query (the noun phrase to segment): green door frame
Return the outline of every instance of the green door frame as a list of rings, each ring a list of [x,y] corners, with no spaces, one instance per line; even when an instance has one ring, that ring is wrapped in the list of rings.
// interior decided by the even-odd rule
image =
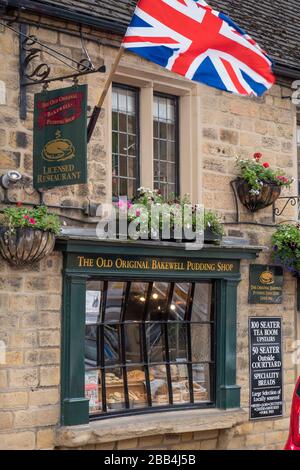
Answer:
[[[85,367],[84,363],[85,313],[86,282],[88,278],[98,276],[104,278],[133,279],[146,279],[174,281],[182,279],[183,274],[171,271],[156,273],[138,269],[127,271],[118,272],[114,269],[100,269],[93,265],[78,266],[75,261],[81,256],[94,260],[101,256],[122,257],[139,257],[144,260],[151,257],[183,262],[187,260],[204,263],[208,260],[218,262],[232,263],[234,267],[232,272],[185,272],[183,277],[189,281],[215,280],[216,286],[216,407],[222,409],[240,408],[240,387],[236,384],[237,320],[237,288],[241,279],[240,272],[240,261],[243,259],[254,260],[261,250],[254,248],[207,247],[199,251],[186,251],[182,245],[169,244],[100,242],[92,240],[67,239],[57,241],[57,249],[63,252],[64,258],[63,306],[62,313],[61,400],[61,424],[67,426],[87,424],[89,420],[89,402],[85,397]]]

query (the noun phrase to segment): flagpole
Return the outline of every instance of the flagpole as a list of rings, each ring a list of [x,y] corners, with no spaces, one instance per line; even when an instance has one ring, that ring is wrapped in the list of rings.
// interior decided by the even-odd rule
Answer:
[[[113,64],[101,95],[99,100],[96,106],[95,106],[88,125],[87,132],[87,141],[89,142],[91,138],[93,133],[101,111],[102,106],[109,90],[115,73],[122,57],[124,50],[123,46],[121,45],[117,55]]]

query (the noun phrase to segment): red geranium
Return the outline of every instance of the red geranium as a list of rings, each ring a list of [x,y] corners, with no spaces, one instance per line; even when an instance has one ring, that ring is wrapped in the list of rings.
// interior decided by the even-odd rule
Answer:
[[[35,225],[36,224],[36,220],[33,218],[31,218],[30,217],[29,222],[31,225]]]
[[[257,152],[257,153],[254,154],[254,159],[257,161],[259,161],[262,157],[263,156],[262,153]]]
[[[23,206],[22,202],[18,202],[16,203],[17,207],[22,207]]]
[[[268,162],[264,162],[266,163],[263,163],[263,167],[267,169],[270,168],[270,164]]]

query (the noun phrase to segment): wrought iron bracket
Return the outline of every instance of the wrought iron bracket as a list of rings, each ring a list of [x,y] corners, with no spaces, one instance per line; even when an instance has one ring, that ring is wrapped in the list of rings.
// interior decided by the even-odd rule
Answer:
[[[279,208],[274,205],[273,211],[274,217],[274,219],[283,215],[286,209],[289,205],[292,207],[298,207],[298,217],[299,215],[299,210],[300,196],[292,196],[290,197],[281,197],[277,200],[284,202],[283,207]]]
[[[28,25],[21,23],[18,30],[11,26],[11,23],[1,23],[2,25],[16,33],[19,37],[19,63],[20,85],[20,119],[24,121],[27,117],[27,91],[28,87],[38,85],[43,85],[43,89],[47,89],[49,83],[56,81],[73,80],[74,84],[77,84],[79,78],[85,75],[96,73],[105,73],[106,68],[103,62],[96,68],[92,61],[84,42],[82,34],[81,35],[81,41],[83,57],[79,62],[67,56],[58,50],[44,44],[34,35],[28,35]],[[64,75],[53,77],[51,68],[47,62],[40,59],[42,53],[52,57],[73,71],[72,73]]]
[[[59,209],[62,211],[77,211],[81,212],[81,215],[86,217],[84,220],[71,217],[64,213],[60,213],[59,215],[64,218],[75,221],[82,222],[89,224],[95,224],[95,220],[99,215],[99,208],[102,204],[89,200],[81,206],[74,206],[62,204],[56,205],[50,205],[45,202],[45,198],[46,190],[38,190],[32,187],[32,179],[22,175],[22,179],[16,185],[8,189],[2,186],[1,189],[3,194],[0,198],[0,205],[2,204],[6,206],[15,206],[21,203],[23,206],[34,207],[44,205],[51,209]],[[17,201],[10,198],[9,193],[11,189],[22,189],[29,197],[36,193],[38,196],[39,200],[38,202],[24,201]],[[2,210],[0,207],[0,213]]]

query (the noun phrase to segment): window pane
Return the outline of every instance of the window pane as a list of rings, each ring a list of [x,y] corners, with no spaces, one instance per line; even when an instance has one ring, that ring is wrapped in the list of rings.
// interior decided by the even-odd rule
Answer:
[[[128,324],[124,326],[124,330],[126,349],[126,362],[135,364],[142,362],[141,346],[140,325],[138,324]]]
[[[121,178],[119,182],[119,196],[129,196],[130,198],[128,191],[128,180],[125,178]]]
[[[132,282],[131,284],[129,296],[127,304],[125,319],[126,321],[131,320],[140,321],[143,319],[148,288],[149,284],[147,283]]]
[[[210,369],[209,365],[197,364],[193,364],[193,379],[194,399],[195,403],[209,401],[211,400],[210,379]]]
[[[152,400],[153,406],[159,406],[168,405],[169,403],[168,385],[167,378],[166,368],[165,364],[155,365],[157,366],[150,367],[150,374],[153,379],[151,382],[151,386]]]
[[[113,368],[109,369],[106,369],[105,375],[106,389],[107,407],[108,411],[119,411],[125,409],[125,402],[124,387],[122,371],[120,368]]]
[[[135,368],[137,367],[128,367],[127,370],[128,389],[129,399],[130,408],[145,408],[147,405],[147,397],[145,381],[145,372],[143,367]]]
[[[151,298],[148,309],[148,319],[152,321],[161,321],[167,312],[167,297],[168,293],[169,285],[168,283],[158,282],[153,283],[153,288]]]
[[[113,112],[112,115],[112,129],[118,131],[119,126],[118,123],[118,114],[117,112]]]
[[[127,158],[125,156],[121,156],[119,157],[120,161],[120,176],[122,176],[126,177],[127,175]]]
[[[153,118],[154,142],[154,172],[154,185],[155,189],[160,189],[164,197],[167,198],[171,196],[171,189],[173,194],[175,193],[177,184],[177,172],[176,167],[178,163],[176,161],[176,150],[178,147],[178,139],[176,133],[177,118],[176,111],[176,98],[172,98],[160,96],[154,96],[154,114]],[[167,166],[166,161],[174,162],[174,166]]]
[[[192,349],[192,358],[193,362],[206,362],[211,360],[211,326],[209,325],[192,324],[191,327]]]
[[[129,199],[133,199],[133,198],[135,194],[135,180],[131,179],[130,179],[128,180],[127,181],[127,195]]]
[[[119,154],[123,155],[127,155],[127,135],[125,134],[119,134]]]
[[[100,309],[102,298],[103,282],[99,281],[87,281],[86,300],[86,324],[94,324],[100,321]]]
[[[212,312],[211,304],[212,296],[212,284],[208,283],[200,283],[195,285],[195,291],[193,303],[192,316],[192,321],[196,322],[200,321],[204,322],[214,320],[211,318]]]
[[[173,142],[168,142],[167,145],[167,160],[171,162],[175,162],[176,158],[175,149],[175,143]],[[173,177],[168,180],[170,181],[175,181],[175,174]]]
[[[160,160],[167,160],[167,145],[166,141],[160,141]],[[163,164],[164,163],[161,163],[161,167]]]
[[[102,411],[102,396],[100,392],[101,388],[99,385],[99,371],[95,370],[96,371],[86,371],[85,376],[85,396],[89,401],[89,410],[90,414],[98,413]]]
[[[119,156],[113,155],[112,162],[112,172],[113,176],[119,175],[118,174],[119,170],[118,157]]]
[[[176,362],[184,360],[188,361],[187,346],[187,328],[186,324],[181,325],[177,323],[170,323],[167,325],[168,329],[169,351],[170,360]]]
[[[118,184],[118,178],[113,177],[112,180],[112,191],[113,197],[117,197],[119,193]]]
[[[170,366],[171,372],[172,383],[173,399],[174,404],[189,403],[190,401],[189,385],[188,378],[188,370],[187,365],[183,364],[174,365],[174,364]]]
[[[105,315],[105,322],[120,322],[121,311],[123,303],[123,299],[124,293],[125,283],[121,282],[109,282],[108,284],[107,297]]]
[[[104,349],[105,361],[106,365],[113,365],[121,363],[120,350],[120,344],[119,325],[107,325],[104,327]]]
[[[118,138],[118,134],[115,132],[113,132],[112,137],[112,150],[113,154],[117,154],[118,152],[119,145]]]
[[[160,139],[166,139],[167,137],[167,124],[163,122],[160,122],[160,131],[159,135]]]
[[[190,288],[190,283],[177,283],[174,288],[172,302],[170,307],[169,320],[179,321],[180,320],[184,320],[189,296]]]
[[[127,149],[128,155],[135,156],[136,154],[136,137],[133,135],[128,135],[128,142]]]
[[[136,167],[136,159],[134,158],[128,158],[128,176],[132,178],[133,176],[134,178]]]
[[[132,134],[135,134],[136,132],[136,117],[134,113],[133,115],[129,115],[127,116],[128,122],[128,132]]]
[[[96,367],[97,365],[97,353],[98,349],[97,342],[97,335],[98,327],[95,325],[86,325],[85,330],[85,362],[86,366],[91,367]]]
[[[117,166],[113,158],[113,196],[126,196],[131,198],[135,195],[137,184],[137,160],[133,166],[133,161],[128,161],[129,156],[138,158],[138,144],[137,111],[136,107],[138,92],[129,88],[117,86],[113,86],[113,114],[112,118],[113,132],[112,144],[113,156],[120,157],[120,165]],[[122,177],[118,184],[114,177],[118,178]],[[128,181],[129,176],[132,179]]]
[[[161,362],[165,360],[165,356],[164,339],[162,325],[156,321],[155,323],[147,324],[146,327],[146,333],[147,347],[148,359],[150,363]]]

